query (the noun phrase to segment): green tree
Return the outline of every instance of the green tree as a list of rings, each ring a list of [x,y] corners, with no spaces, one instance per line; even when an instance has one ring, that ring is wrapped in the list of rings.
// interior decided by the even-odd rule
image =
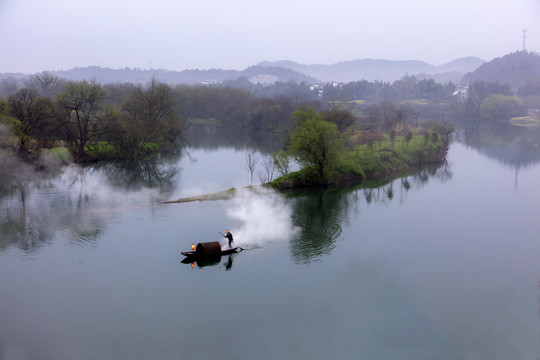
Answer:
[[[5,154],[3,149],[14,149],[19,138],[15,135],[20,127],[20,122],[16,119],[9,116],[9,105],[8,101],[0,97],[0,166],[5,158]]]
[[[275,167],[282,177],[288,174],[290,170],[290,160],[289,156],[285,151],[281,150],[279,152],[272,155]]]
[[[393,149],[394,149],[395,141],[396,132],[393,128],[391,131],[390,129],[389,135],[392,148]]]
[[[292,154],[303,167],[313,171],[315,175],[314,181],[323,184],[328,183],[332,170],[336,169],[338,165],[338,158],[342,151],[343,143],[337,128],[335,124],[324,121],[323,116],[314,112],[311,108],[297,110],[294,114],[299,120],[297,127],[291,132],[291,139],[290,150]]]
[[[520,86],[517,92],[519,96],[540,96],[540,78],[534,78],[527,81],[527,82]]]
[[[481,116],[480,109],[482,101],[491,95],[495,94],[499,94],[507,96],[511,96],[512,92],[510,86],[507,84],[502,84],[498,82],[492,82],[476,81],[468,84],[468,94],[467,99],[465,104],[466,114],[473,116]]]
[[[335,123],[341,133],[346,129],[351,126],[355,123],[355,119],[353,115],[350,111],[346,110],[334,109],[322,112],[324,120],[331,123]]]
[[[408,147],[408,145],[411,140],[413,135],[411,130],[407,130],[407,131],[404,136],[404,141],[407,147]]]
[[[453,93],[447,89],[453,89],[453,87],[444,88],[446,87],[441,84],[436,82],[432,79],[425,79],[418,82],[418,86],[420,94],[419,93],[420,97],[432,100],[445,98],[444,97]]]
[[[416,99],[420,97],[420,94],[417,77],[413,76],[406,75],[399,80],[395,81],[392,85],[395,95],[399,99]]]
[[[526,114],[526,109],[523,103],[519,98],[512,96],[507,96],[500,94],[493,94],[482,100],[479,111],[481,117],[488,120],[504,120],[509,119],[512,117],[524,115]]]
[[[398,124],[403,123],[408,123],[410,124],[415,123],[418,116],[412,107],[406,104],[400,104],[396,105],[389,101],[385,101],[378,105],[374,104],[368,105],[366,109],[366,118],[367,122],[377,125],[381,130],[389,130]]]
[[[436,133],[437,135],[437,139],[441,139],[443,143],[447,146],[450,142],[451,140],[451,136],[455,131],[455,130],[454,126],[450,123],[446,121],[443,122],[443,123],[442,123],[437,122],[439,121],[435,122],[432,128],[432,132]]]

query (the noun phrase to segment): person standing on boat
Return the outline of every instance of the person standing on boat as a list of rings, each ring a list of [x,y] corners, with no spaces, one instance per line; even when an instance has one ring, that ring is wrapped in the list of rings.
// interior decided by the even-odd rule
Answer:
[[[233,236],[231,232],[228,230],[226,230],[226,234],[227,235],[223,236],[229,240],[229,247],[232,247],[233,240]]]

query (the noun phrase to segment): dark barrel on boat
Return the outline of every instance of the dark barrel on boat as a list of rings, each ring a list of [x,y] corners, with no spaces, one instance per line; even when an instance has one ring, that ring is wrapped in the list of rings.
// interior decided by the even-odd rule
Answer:
[[[212,242],[198,243],[196,247],[196,253],[201,256],[203,255],[220,254],[221,252],[221,246],[220,242],[216,241],[217,242]]]

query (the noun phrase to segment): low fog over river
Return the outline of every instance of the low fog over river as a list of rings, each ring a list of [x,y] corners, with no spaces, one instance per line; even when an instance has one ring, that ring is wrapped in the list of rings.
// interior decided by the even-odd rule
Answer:
[[[0,201],[0,359],[279,359],[537,359],[540,355],[540,220],[540,156],[538,131],[517,130],[500,135],[492,129],[478,127],[459,131],[444,166],[425,169],[377,188],[352,187],[336,189],[300,191],[285,195],[270,191],[254,194],[244,190],[232,200],[159,205],[163,201],[250,185],[245,162],[246,150],[266,155],[279,149],[279,142],[267,137],[229,136],[203,128],[203,139],[193,132],[188,155],[159,157],[131,163],[104,163],[91,166],[66,166],[54,174],[38,173],[36,178],[4,179]],[[226,229],[231,230],[237,243],[247,250],[207,263],[182,263],[182,254],[193,243],[219,240]]]

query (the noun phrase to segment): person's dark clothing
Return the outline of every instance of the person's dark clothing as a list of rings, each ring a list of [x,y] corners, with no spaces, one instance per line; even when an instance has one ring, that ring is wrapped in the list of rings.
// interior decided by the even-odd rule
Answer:
[[[230,232],[226,232],[228,233],[224,236],[227,238],[228,238],[229,242],[229,247],[231,247],[233,241],[233,237],[231,233]]]

